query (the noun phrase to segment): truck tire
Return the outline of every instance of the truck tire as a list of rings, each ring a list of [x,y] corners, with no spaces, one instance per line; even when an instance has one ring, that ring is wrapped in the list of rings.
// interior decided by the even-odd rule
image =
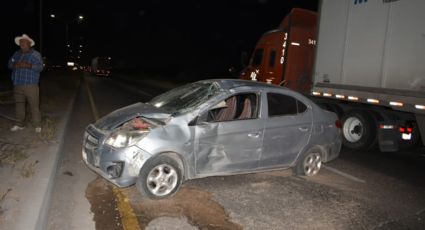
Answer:
[[[182,177],[181,166],[177,161],[170,157],[166,155],[161,155],[149,161],[145,163],[145,164],[140,171],[139,176],[136,182],[136,186],[138,190],[142,195],[142,198],[157,199],[162,199],[174,195],[178,190],[182,182]]]
[[[342,126],[343,146],[350,149],[357,150],[369,150],[373,145],[376,139],[376,134],[377,130],[376,123],[371,115],[365,111],[357,110],[353,110],[345,114],[342,118]]]

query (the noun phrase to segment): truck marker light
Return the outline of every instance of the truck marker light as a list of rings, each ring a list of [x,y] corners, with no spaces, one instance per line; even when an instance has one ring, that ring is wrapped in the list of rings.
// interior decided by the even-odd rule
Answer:
[[[393,129],[396,127],[393,125],[386,125],[382,124],[378,127],[381,129]]]
[[[298,46],[300,46],[300,43],[295,42],[291,42],[291,45]]]
[[[402,107],[403,105],[403,103],[399,102],[391,101],[388,103],[392,106]]]
[[[358,101],[358,97],[352,96],[348,96],[348,100],[357,101]]]
[[[341,99],[345,99],[345,96],[343,95],[337,95],[339,94],[335,95],[336,98]]]
[[[312,95],[316,96],[320,96],[322,94],[320,92],[314,91],[313,90]]]
[[[375,99],[368,98],[367,101],[367,102],[375,104],[378,104],[379,102],[379,100]]]
[[[329,93],[323,93],[323,96],[326,97],[331,97],[333,95]]]
[[[415,105],[415,108],[421,110],[425,110],[425,105]]]

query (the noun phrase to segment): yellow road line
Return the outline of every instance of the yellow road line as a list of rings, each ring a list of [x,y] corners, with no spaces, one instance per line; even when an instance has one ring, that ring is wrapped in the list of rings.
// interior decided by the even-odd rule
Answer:
[[[113,188],[113,192],[116,198],[119,213],[120,213],[121,220],[124,230],[136,230],[140,229],[140,225],[139,224],[136,216],[133,209],[129,203],[128,199],[118,188],[114,187]],[[87,91],[92,111],[95,121],[99,119],[99,115],[92,95],[89,85],[85,77],[84,78],[84,83],[86,86]]]
[[[133,209],[130,204],[127,197],[117,188],[113,186],[113,190],[115,197],[116,195],[117,201],[118,211],[119,211],[121,218],[121,220],[124,230],[136,230],[140,229],[140,225],[139,224],[136,216]]]

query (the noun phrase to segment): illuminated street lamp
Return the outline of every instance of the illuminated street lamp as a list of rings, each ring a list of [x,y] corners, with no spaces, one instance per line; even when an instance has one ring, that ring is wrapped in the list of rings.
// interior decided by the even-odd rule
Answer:
[[[71,18],[67,17],[63,15],[57,15],[51,12],[50,17],[51,19],[56,21],[56,20],[61,22],[64,23],[65,27],[65,38],[66,50],[65,59],[74,58],[72,54],[73,53],[82,53],[81,51],[75,50],[75,52],[73,52],[73,48],[77,49],[78,48],[73,46],[77,44],[72,44],[72,37],[70,37],[70,26],[72,29],[72,24],[80,24],[84,22],[85,21],[85,17],[81,14],[79,14]],[[82,47],[82,44],[78,46]]]
[[[84,19],[84,16],[83,15],[79,15],[77,19],[78,24],[79,23],[82,23]]]

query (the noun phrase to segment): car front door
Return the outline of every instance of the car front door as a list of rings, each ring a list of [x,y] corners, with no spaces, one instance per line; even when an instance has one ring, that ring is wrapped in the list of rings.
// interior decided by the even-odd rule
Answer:
[[[255,93],[245,93],[231,96],[225,100],[227,107],[219,109],[211,109],[202,116],[196,127],[195,147],[196,167],[196,173],[199,175],[213,175],[248,171],[258,168],[261,151],[263,135],[264,121],[258,117],[259,105],[258,99],[260,95]]]
[[[267,93],[267,103],[268,119],[266,119],[264,132],[263,151],[260,162],[260,168],[272,168],[278,166],[289,166],[296,158],[300,152],[304,149],[308,142],[311,134],[312,126],[312,112],[306,105],[291,95],[287,95],[279,93]]]

